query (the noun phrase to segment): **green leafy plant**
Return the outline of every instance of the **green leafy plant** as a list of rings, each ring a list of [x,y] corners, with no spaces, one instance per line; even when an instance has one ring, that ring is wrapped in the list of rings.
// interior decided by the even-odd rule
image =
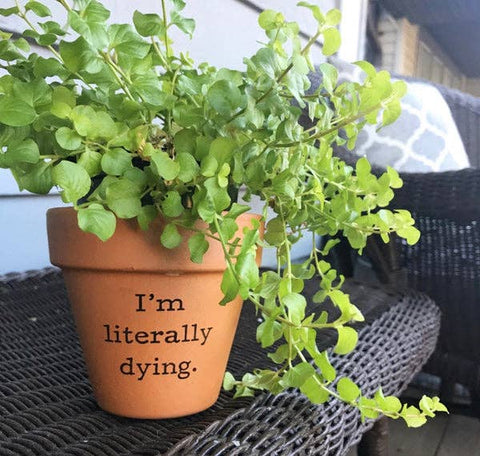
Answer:
[[[438,411],[447,411],[437,398],[423,397],[418,407],[402,405],[396,397],[384,397],[380,389],[372,399],[362,396],[359,387],[346,377],[335,383],[336,374],[325,351],[318,351],[316,341],[326,327],[339,333],[334,352],[344,355],[355,348],[358,333],[349,324],[364,319],[341,288],[343,280],[324,258],[336,241],[330,241],[322,251],[317,248],[317,236],[344,234],[354,248],[362,250],[369,235],[380,235],[386,242],[393,231],[413,245],[420,236],[409,213],[385,209],[402,181],[391,167],[377,179],[365,158],[361,158],[354,169],[332,155],[332,145],[346,143],[352,148],[364,123],[388,125],[398,117],[405,84],[391,81],[388,72],[375,70],[368,62],[357,62],[366,74],[365,83],[337,83],[337,70],[327,62],[318,66],[323,78],[317,90],[310,90],[309,73],[315,70],[310,57],[311,46],[322,37],[324,55],[334,54],[339,46],[339,10],[323,14],[316,5],[300,2],[317,21],[317,30],[305,44],[299,36],[299,26],[272,9],[260,13],[259,26],[265,30],[266,42],[245,63],[244,72],[202,64],[196,66],[187,54],[175,54],[171,46],[170,31],[174,27],[191,36],[196,23],[182,15],[184,0],[161,1],[161,15],[135,12],[132,25],[107,23],[110,12],[98,0],[58,0],[67,13],[67,25],[57,23],[43,0],[0,9],[1,16],[18,16],[27,26],[20,39],[0,32],[0,128],[0,166],[11,170],[21,189],[44,195],[54,186],[60,188],[63,201],[75,207],[80,228],[106,241],[114,233],[117,219],[136,219],[143,229],[159,215],[168,220],[159,240],[168,249],[187,241],[192,261],[200,263],[211,242],[221,242],[227,265],[222,284],[223,306],[239,295],[253,303],[262,319],[256,338],[279,368],[272,370],[256,370],[237,381],[227,372],[223,386],[238,396],[252,395],[256,389],[277,393],[296,386],[314,403],[324,403],[331,395],[359,408],[362,417],[375,418],[381,413],[393,418],[404,418],[409,426],[419,426]],[[248,202],[254,196],[262,200],[264,219],[270,207],[275,216],[267,222],[264,239],[259,239],[258,226],[247,232],[241,244],[236,236],[236,217],[250,209]],[[305,281],[318,274],[319,289],[313,300],[320,303],[329,298],[338,310],[338,316],[308,314],[302,292]],[[277,249],[278,270],[260,272],[255,261],[257,245]],[[303,235],[312,237],[312,254],[304,264],[292,264],[291,248]],[[43,57],[29,50],[29,40],[50,51],[50,57]],[[302,112],[308,113],[312,127],[304,128],[299,122]],[[184,241],[177,227],[187,228],[192,234]],[[204,231],[194,227],[199,218],[208,224]],[[246,193],[243,202],[235,198],[241,186]]]

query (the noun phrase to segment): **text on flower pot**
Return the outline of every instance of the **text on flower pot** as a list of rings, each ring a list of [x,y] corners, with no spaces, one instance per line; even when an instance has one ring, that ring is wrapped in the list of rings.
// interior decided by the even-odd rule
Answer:
[[[157,322],[147,328],[139,326],[138,322],[153,321],[147,317],[149,313],[186,311],[183,300],[179,298],[159,298],[153,293],[136,293],[132,301],[132,313],[137,316],[133,322],[127,325],[115,322],[104,322],[103,327],[103,342],[115,346],[115,344],[140,345],[154,344],[160,347],[172,344],[197,344],[203,347],[209,340],[214,328],[210,326],[202,326],[198,323],[169,323],[165,321],[165,316],[159,316]],[[192,361],[183,359],[178,360],[164,359],[153,354],[153,358],[137,360],[134,356],[126,356],[115,368],[124,376],[128,376],[139,381],[143,380],[148,376],[175,376],[181,380],[189,378],[192,373],[197,371],[197,367],[191,366]]]
[[[155,357],[153,363],[134,363],[133,357],[127,357],[125,362],[120,365],[120,372],[124,375],[132,376],[136,375],[138,380],[140,381],[144,379],[147,372],[151,375],[156,376],[175,375],[180,379],[187,379],[190,375],[190,367],[191,361],[182,361],[177,364],[173,362],[159,362],[159,358]],[[193,367],[191,371],[195,373],[197,369]]]
[[[151,293],[148,296],[148,301],[154,301],[157,305],[156,311],[160,312],[167,311],[181,311],[185,310],[182,299],[176,298],[172,299],[168,298],[167,299],[163,298],[157,299],[156,298],[155,294]],[[135,295],[138,299],[137,312],[145,312],[146,310],[144,307],[144,299],[146,296],[146,294],[137,294]]]
[[[207,341],[213,327],[200,327],[196,324],[183,324],[180,329],[158,330],[145,331],[143,330],[135,331],[126,326],[122,328],[118,325],[104,324],[105,332],[105,336],[104,341],[108,343],[122,343],[131,344],[135,343],[142,344],[180,343],[199,342],[203,346]]]

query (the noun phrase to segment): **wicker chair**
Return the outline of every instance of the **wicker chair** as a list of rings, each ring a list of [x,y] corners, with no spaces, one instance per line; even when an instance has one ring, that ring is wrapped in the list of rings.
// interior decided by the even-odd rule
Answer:
[[[470,390],[473,405],[480,417],[480,99],[442,86],[437,86],[450,107],[470,160],[471,168],[458,171],[434,173],[402,173],[403,187],[397,191],[391,207],[407,209],[411,211],[422,234],[420,241],[412,248],[397,238],[387,246],[379,239],[371,239],[366,251],[379,280],[397,287],[407,286],[425,292],[434,299],[442,311],[442,323],[438,346],[423,371],[439,376],[442,381],[440,396],[447,401],[452,398],[454,383],[460,383]],[[348,276],[354,268],[350,262],[351,253],[344,243],[337,251],[337,263]],[[337,152],[348,162],[356,160],[352,154],[342,150]]]

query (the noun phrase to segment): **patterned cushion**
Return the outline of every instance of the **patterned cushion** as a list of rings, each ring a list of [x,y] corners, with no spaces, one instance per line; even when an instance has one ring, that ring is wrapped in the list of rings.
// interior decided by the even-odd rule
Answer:
[[[401,102],[402,113],[396,122],[377,131],[375,125],[367,125],[359,135],[354,152],[360,156],[366,156],[372,164],[384,167],[389,165],[401,172],[433,172],[455,170],[466,168],[470,166],[464,146],[448,105],[438,90],[433,86],[426,83],[416,82],[407,82],[408,90]],[[339,72],[339,81],[347,81],[361,82],[365,74],[355,65],[332,58],[331,63],[336,66]]]

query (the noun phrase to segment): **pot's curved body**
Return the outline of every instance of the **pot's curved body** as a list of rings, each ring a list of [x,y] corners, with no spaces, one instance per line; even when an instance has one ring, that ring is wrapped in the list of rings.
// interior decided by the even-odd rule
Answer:
[[[72,208],[58,208],[47,211],[47,222],[51,263],[62,268],[89,375],[98,404],[105,410],[118,415],[137,418],[170,418],[196,413],[209,407],[217,400],[237,324],[242,303],[239,298],[225,306],[218,305],[223,296],[220,288],[225,262],[220,243],[212,242],[202,265],[191,263],[186,243],[173,250],[164,249],[159,242],[162,220],[157,220],[146,233],[139,229],[135,221],[118,220],[115,235],[105,243],[78,228],[76,214]],[[237,221],[240,227],[249,226],[253,214],[244,214]]]

